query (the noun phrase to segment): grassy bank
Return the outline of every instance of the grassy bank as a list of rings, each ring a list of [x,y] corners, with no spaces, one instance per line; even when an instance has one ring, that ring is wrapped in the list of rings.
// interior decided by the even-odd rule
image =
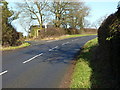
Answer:
[[[87,36],[94,35],[98,35],[96,34],[77,34],[75,35],[65,35],[58,37],[52,37],[41,39],[44,40],[60,40],[69,38],[78,37]]]
[[[23,43],[23,44],[19,46],[15,46],[5,47],[0,48],[0,50],[4,51],[9,50],[13,50],[25,47],[30,46],[30,44],[28,43]]]
[[[59,39],[64,39],[68,38],[77,37],[87,36],[94,35],[98,35],[96,34],[77,34],[75,35],[68,35],[59,37]]]
[[[92,68],[90,67],[90,63],[89,62],[91,58],[91,54],[90,50],[97,46],[98,44],[97,38],[94,39],[89,41],[85,44],[83,48],[84,48],[79,57],[78,58],[75,68],[73,74],[71,83],[70,88],[90,88],[91,86],[91,81],[90,81],[92,73]]]

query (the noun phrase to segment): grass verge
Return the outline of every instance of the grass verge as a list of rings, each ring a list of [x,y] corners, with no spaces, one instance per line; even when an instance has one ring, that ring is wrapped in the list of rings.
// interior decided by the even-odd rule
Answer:
[[[96,34],[77,34],[75,35],[65,35],[58,37],[52,37],[41,39],[44,40],[60,40],[69,38],[78,37],[87,36],[94,35],[98,35]]]
[[[68,38],[77,37],[87,36],[94,35],[98,35],[96,34],[77,34],[75,35],[68,35],[59,37],[59,39],[64,39]]]
[[[92,70],[89,64],[89,62],[91,58],[91,54],[90,50],[97,46],[98,44],[97,38],[94,39],[89,41],[84,45],[83,50],[78,58],[78,60],[77,60],[75,68],[73,74],[71,83],[70,88],[90,88],[91,87],[91,83],[90,79],[92,74]]]
[[[19,46],[15,46],[5,47],[0,48],[0,50],[4,51],[9,50],[13,50],[25,47],[30,46],[30,44],[28,43],[23,43],[23,44]]]

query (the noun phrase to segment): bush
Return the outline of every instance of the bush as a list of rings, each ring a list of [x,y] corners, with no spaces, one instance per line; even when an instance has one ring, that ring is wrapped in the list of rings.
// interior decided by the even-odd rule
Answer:
[[[79,33],[84,34],[97,34],[98,29],[97,31],[97,29],[88,28],[84,28],[80,30],[81,32]]]
[[[78,29],[70,28],[65,30],[66,32],[66,34],[74,35],[75,34],[79,34],[79,33]]]
[[[99,47],[101,51],[100,54],[101,52],[101,57],[105,56],[104,57],[104,60],[107,60],[111,65],[111,69],[116,80],[119,85],[120,81],[120,77],[119,79],[120,72],[119,74],[120,70],[120,62],[119,64],[120,58],[120,48],[119,50],[120,46],[120,10],[114,14],[111,15],[103,22],[98,31],[98,37]]]
[[[49,28],[45,29],[39,30],[39,38],[44,39],[42,38],[52,37],[56,37],[60,36],[65,35],[65,33],[64,29],[58,28]]]
[[[18,38],[19,40],[19,33],[15,30],[13,28],[9,28],[9,30],[3,30],[2,35],[2,45],[5,46],[15,46],[17,43]]]

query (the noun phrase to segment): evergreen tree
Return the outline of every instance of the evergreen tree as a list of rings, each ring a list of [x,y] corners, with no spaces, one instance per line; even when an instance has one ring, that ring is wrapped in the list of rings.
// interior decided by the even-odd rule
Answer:
[[[17,44],[18,43],[16,43],[19,38],[19,34],[12,26],[10,22],[8,22],[8,18],[12,16],[14,14],[8,9],[7,5],[9,4],[7,2],[3,0],[4,1],[0,1],[0,2],[2,5],[2,45],[5,46],[13,46]]]

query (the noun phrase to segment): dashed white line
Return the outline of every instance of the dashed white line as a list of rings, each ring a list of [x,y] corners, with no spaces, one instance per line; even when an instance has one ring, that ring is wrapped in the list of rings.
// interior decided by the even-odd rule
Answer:
[[[55,49],[59,47],[57,46],[55,47],[53,48]]]
[[[75,39],[76,42],[78,39]]]
[[[24,64],[28,62],[29,62],[37,57],[41,56],[42,55],[44,54],[42,53],[39,54],[23,62]]]
[[[51,51],[58,48],[58,46],[56,46],[53,48],[48,50]]]
[[[66,44],[67,44],[71,42],[66,42]]]
[[[7,70],[2,72],[1,71],[0,75],[2,75],[8,72]]]
[[[57,41],[59,40],[51,40],[49,41],[46,42],[52,42]]]
[[[49,51],[52,51],[54,49],[49,49]]]
[[[62,45],[65,45],[71,42],[65,42],[67,43],[63,43]]]
[[[61,44],[63,45],[67,44],[65,43]]]
[[[79,39],[73,39],[75,40],[71,40],[73,41],[77,41]]]
[[[46,41],[49,42],[54,42],[52,41]]]

